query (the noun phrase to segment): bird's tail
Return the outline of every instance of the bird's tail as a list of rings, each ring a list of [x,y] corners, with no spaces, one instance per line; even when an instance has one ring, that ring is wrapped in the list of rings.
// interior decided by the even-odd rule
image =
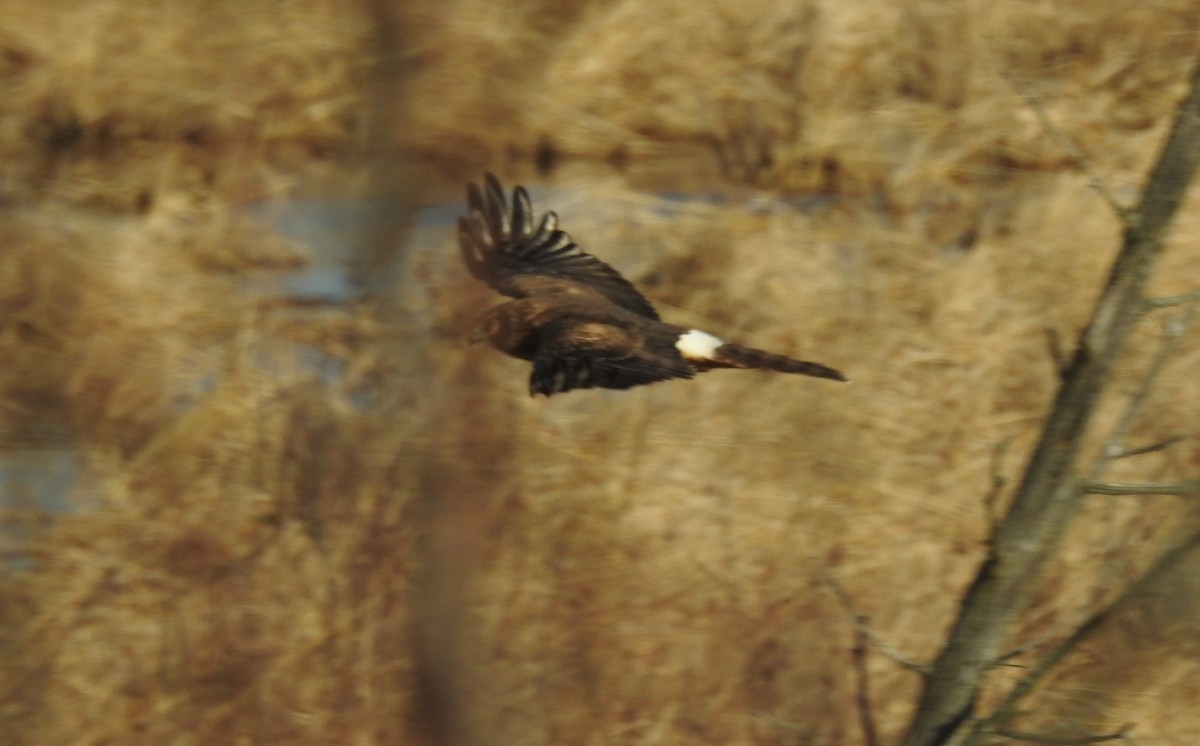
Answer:
[[[753,348],[725,342],[714,350],[711,356],[713,367],[725,367],[759,369],[810,376],[846,382],[848,378],[839,371],[817,363],[799,360]]]

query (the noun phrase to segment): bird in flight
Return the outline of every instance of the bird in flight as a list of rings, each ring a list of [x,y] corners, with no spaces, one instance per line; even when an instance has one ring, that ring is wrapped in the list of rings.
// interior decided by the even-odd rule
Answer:
[[[460,249],[469,273],[499,292],[514,299],[489,309],[481,318],[471,341],[489,341],[493,347],[511,356],[533,362],[529,388],[531,395],[549,395],[585,388],[623,389],[669,379],[692,379],[697,373],[719,368],[761,369],[842,381],[848,380],[841,372],[817,363],[802,361],[721,340],[709,333],[663,322],[650,302],[612,267],[580,249],[558,225],[557,214],[549,211],[536,220],[529,195],[523,187],[516,186],[510,203],[498,178],[487,172],[482,190],[473,183],[467,186],[468,214],[458,219]]]

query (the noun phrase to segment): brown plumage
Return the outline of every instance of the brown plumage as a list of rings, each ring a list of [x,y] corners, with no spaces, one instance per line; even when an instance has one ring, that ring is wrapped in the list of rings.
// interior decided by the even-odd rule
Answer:
[[[558,228],[558,216],[550,211],[535,221],[528,192],[516,186],[510,206],[499,179],[487,172],[483,189],[468,183],[468,214],[458,220],[459,240],[464,261],[471,274],[513,300],[494,307],[483,315],[472,340],[487,339],[497,350],[534,363],[530,381],[530,395],[550,395],[579,388],[598,387],[620,389],[675,378],[688,379],[701,372],[717,368],[754,368],[845,381],[849,379],[832,368],[726,342],[706,333],[662,322],[650,302],[614,269],[578,248],[568,234]]]

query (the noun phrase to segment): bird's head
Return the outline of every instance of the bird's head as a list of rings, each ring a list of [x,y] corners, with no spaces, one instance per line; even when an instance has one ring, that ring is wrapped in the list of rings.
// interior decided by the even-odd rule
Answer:
[[[536,329],[524,322],[519,309],[510,303],[492,308],[480,318],[470,333],[469,340],[472,344],[485,341],[498,350],[517,357],[530,359],[536,346]]]
[[[502,305],[491,309],[477,320],[468,338],[471,345],[486,341],[502,350],[506,348],[506,340],[511,336],[514,324],[506,307]]]

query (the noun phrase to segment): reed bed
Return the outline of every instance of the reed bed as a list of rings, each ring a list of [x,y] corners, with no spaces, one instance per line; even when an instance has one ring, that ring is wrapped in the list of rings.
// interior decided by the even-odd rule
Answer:
[[[935,654],[1057,387],[1057,370],[1086,320],[1120,238],[1120,223],[1040,117],[1084,154],[1087,170],[1121,202],[1134,199],[1200,50],[1196,3],[937,2],[541,3],[370,4],[64,0],[37,5],[0,0],[0,360],[0,440],[6,465],[35,449],[69,446],[81,464],[67,513],[44,516],[20,480],[3,481],[6,563],[0,564],[0,739],[7,743],[418,743],[446,738],[493,743],[861,743],[851,617],[829,586],[835,577],[888,643],[920,662]],[[421,196],[396,211],[451,198],[485,167],[508,179],[566,186],[552,204],[576,239],[641,285],[667,318],[846,369],[851,386],[720,371],[689,382],[529,401],[523,365],[463,342],[473,317],[490,299],[458,266],[452,230],[397,234],[383,254],[409,239],[402,273],[381,297],[318,304],[277,291],[287,274],[316,261],[313,249],[252,217],[246,207],[270,200],[367,198],[384,183]],[[1182,746],[1199,736],[1194,562],[1071,656],[1030,704],[1027,727],[1070,737],[1136,723],[1135,737]],[[1189,499],[1096,497],[1019,630],[1027,664],[1197,522]],[[1134,422],[1133,443],[1183,436],[1173,447],[1117,463],[1111,479],[1166,482],[1194,479],[1200,463],[1200,336],[1185,334]],[[920,684],[916,675],[869,651],[871,710],[886,743],[902,732]],[[1135,392],[1161,339],[1169,309],[1148,317],[1109,394],[1092,453]],[[1200,203],[1186,204],[1153,291],[1165,295],[1195,291]],[[380,63],[383,18],[397,22],[396,68]],[[998,672],[987,705],[1016,670]],[[680,204],[677,191],[712,196]]]

